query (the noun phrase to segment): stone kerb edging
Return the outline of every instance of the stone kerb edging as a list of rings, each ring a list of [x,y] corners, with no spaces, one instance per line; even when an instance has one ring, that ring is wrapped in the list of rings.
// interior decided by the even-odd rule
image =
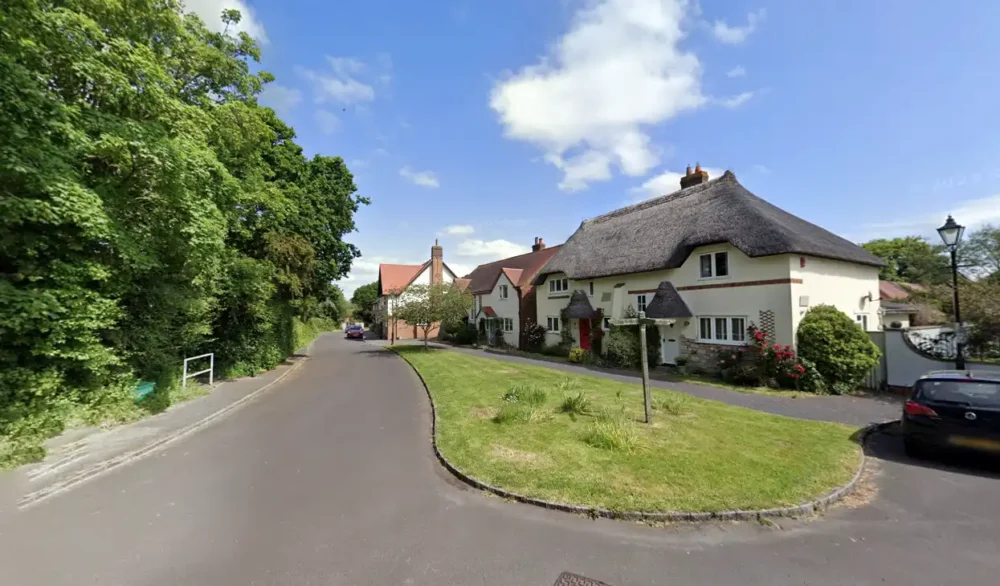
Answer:
[[[436,408],[432,394],[419,371],[403,357],[399,356],[413,371],[421,382],[430,402],[432,419],[431,439],[434,453],[439,462],[456,477],[473,487],[507,499],[548,509],[588,516],[631,521],[674,522],[700,522],[716,520],[723,521],[750,521],[774,517],[795,517],[822,511],[839,501],[852,492],[863,475],[867,460],[864,450],[864,445],[870,435],[895,422],[891,421],[871,424],[862,429],[859,435],[859,443],[862,447],[861,460],[854,475],[850,481],[819,498],[799,505],[755,510],[728,510],[705,512],[668,511],[664,512],[646,511],[615,511],[597,507],[591,507],[548,501],[515,493],[483,482],[463,472],[450,462],[439,449],[436,438],[437,424]]]

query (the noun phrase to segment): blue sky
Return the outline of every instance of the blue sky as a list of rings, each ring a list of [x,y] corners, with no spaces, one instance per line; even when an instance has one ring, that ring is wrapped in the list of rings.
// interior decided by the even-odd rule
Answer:
[[[553,245],[568,238],[583,219],[677,188],[677,173],[697,161],[710,170],[732,169],[746,187],[774,204],[852,240],[910,234],[931,235],[949,212],[968,226],[1000,221],[1000,118],[997,114],[1000,64],[999,5],[969,0],[948,3],[896,0],[782,1],[584,0],[431,1],[187,0],[187,7],[208,18],[231,6],[244,11],[243,29],[262,40],[263,67],[278,77],[261,98],[294,127],[306,152],[342,156],[356,176],[359,191],[373,201],[357,215],[358,232],[350,235],[364,255],[343,285],[347,291],[376,278],[378,262],[423,262],[435,238],[440,238],[447,263],[463,274],[478,264],[527,250],[536,235]]]

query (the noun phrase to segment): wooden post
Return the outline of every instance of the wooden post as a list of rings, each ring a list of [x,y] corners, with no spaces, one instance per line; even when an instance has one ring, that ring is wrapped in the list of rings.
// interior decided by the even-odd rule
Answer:
[[[647,424],[652,424],[651,401],[651,396],[649,384],[648,359],[646,345],[646,324],[642,322],[645,318],[645,312],[639,312],[640,328],[640,346],[642,373],[642,379],[644,400],[645,420]]]

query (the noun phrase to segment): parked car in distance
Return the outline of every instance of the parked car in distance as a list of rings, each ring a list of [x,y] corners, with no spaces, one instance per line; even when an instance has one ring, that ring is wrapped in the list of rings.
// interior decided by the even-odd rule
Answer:
[[[929,449],[955,449],[1000,454],[1000,372],[980,371],[933,371],[919,378],[903,408],[902,427],[905,448],[908,455],[917,457],[926,454]]]
[[[364,327],[360,325],[355,324],[350,326],[347,328],[346,337],[349,338],[364,339]]]

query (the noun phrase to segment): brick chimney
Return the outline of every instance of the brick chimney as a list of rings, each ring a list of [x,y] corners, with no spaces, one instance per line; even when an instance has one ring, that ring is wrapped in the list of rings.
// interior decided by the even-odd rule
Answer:
[[[698,163],[693,173],[690,165],[687,166],[685,176],[681,178],[680,183],[682,189],[701,184],[706,182],[710,179],[708,173],[701,168]]]
[[[531,247],[532,252],[537,252],[543,250],[547,247],[542,238],[538,237],[535,237],[533,246]]]
[[[431,285],[443,283],[443,249],[439,244],[437,239],[435,239],[435,243],[431,248]]]

